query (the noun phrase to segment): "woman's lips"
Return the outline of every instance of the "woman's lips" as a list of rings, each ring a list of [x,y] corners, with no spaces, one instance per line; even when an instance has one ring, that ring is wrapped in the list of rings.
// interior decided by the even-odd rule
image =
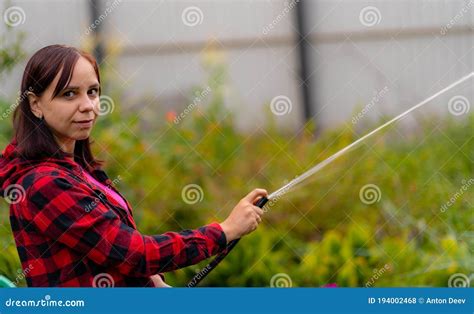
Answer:
[[[84,128],[88,128],[92,127],[93,123],[93,119],[89,120],[75,121],[74,123],[78,124],[79,126]]]

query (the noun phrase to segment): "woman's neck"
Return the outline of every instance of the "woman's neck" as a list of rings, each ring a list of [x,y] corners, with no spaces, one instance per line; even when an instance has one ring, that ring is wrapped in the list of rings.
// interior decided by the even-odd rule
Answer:
[[[61,138],[55,135],[54,134],[55,139],[59,146],[62,151],[66,153],[72,154],[74,153],[75,143],[76,142],[74,139],[66,138]]]

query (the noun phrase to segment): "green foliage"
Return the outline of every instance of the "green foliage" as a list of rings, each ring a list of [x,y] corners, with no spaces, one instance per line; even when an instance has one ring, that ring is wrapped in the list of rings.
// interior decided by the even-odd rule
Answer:
[[[444,211],[439,210],[474,174],[474,115],[462,120],[423,119],[418,130],[404,135],[392,129],[336,161],[317,175],[304,187],[286,195],[269,208],[259,229],[245,238],[202,284],[209,286],[268,286],[276,273],[288,273],[294,286],[320,286],[334,282],[341,286],[447,286],[449,276],[455,273],[472,274],[473,220],[473,186]],[[101,117],[93,133],[95,153],[106,162],[106,169],[111,179],[119,178],[117,186],[132,203],[139,230],[145,234],[155,234],[197,227],[213,221],[223,221],[238,201],[254,187],[264,187],[271,192],[307,169],[360,137],[355,129],[343,127],[327,131],[315,138],[313,125],[308,125],[296,136],[277,130],[275,121],[268,114],[268,126],[253,133],[237,132],[232,115],[223,104],[223,94],[226,89],[225,70],[218,64],[206,64],[211,75],[206,85],[211,87],[211,95],[193,109],[177,124],[163,116],[152,117],[158,124],[144,127],[140,112],[125,112],[121,103],[122,92],[111,87],[104,92],[115,100],[115,109],[111,114]],[[4,248],[0,260],[0,272],[14,281],[20,266],[9,227],[7,204],[3,201],[0,205],[0,243]],[[206,262],[166,274],[167,282],[182,287]],[[184,202],[181,196],[183,187],[189,184],[198,184],[204,192],[202,201],[192,205]],[[381,199],[373,204],[366,204],[360,200],[360,189],[368,183],[376,184],[381,190]],[[2,126],[2,134],[11,134],[8,126]],[[0,137],[2,148],[9,137]]]

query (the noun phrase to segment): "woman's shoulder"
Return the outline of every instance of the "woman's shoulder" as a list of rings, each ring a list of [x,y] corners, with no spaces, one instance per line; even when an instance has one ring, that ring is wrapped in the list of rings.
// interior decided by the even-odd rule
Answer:
[[[40,190],[45,191],[49,190],[51,194],[58,190],[66,190],[78,185],[76,170],[51,162],[43,161],[34,164],[31,168],[24,172],[22,176],[18,180],[18,184],[24,189],[25,197],[29,198],[32,194],[36,193]]]
[[[73,168],[68,168],[54,163],[48,162],[39,162],[26,172],[23,179],[33,182],[32,183],[44,177],[53,178],[63,178],[67,179],[69,178],[73,178],[74,172]]]

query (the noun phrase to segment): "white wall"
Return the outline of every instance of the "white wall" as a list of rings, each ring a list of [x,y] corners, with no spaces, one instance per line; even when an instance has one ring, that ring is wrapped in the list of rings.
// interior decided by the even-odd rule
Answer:
[[[301,102],[298,78],[298,55],[294,42],[294,9],[285,10],[287,1],[221,0],[217,1],[134,1],[120,1],[103,21],[105,40],[117,43],[124,50],[115,69],[126,91],[125,104],[136,107],[140,94],[157,95],[156,108],[148,108],[160,119],[164,110],[175,108],[179,112],[186,104],[186,97],[191,87],[204,84],[205,77],[199,53],[210,38],[215,38],[226,52],[230,85],[227,107],[236,113],[240,128],[252,128],[261,124],[264,110],[274,96],[287,95],[292,101],[292,112],[276,119],[283,126],[296,130],[301,124]],[[312,0],[307,5],[311,47],[311,88],[315,95],[317,119],[324,127],[350,121],[357,109],[367,105],[377,93],[386,88],[386,92],[363,119],[375,117],[382,113],[394,114],[422,100],[474,68],[474,2],[467,0],[386,0],[370,1],[348,0]],[[47,44],[60,42],[79,46],[91,38],[85,33],[90,22],[87,1],[47,1],[11,1],[24,9],[26,16],[25,23],[16,28],[29,34],[26,48],[30,53]],[[191,27],[184,25],[181,14],[188,6],[197,6],[203,12],[201,24]],[[360,11],[367,6],[375,6],[380,12],[380,22],[372,27],[363,26],[360,19]],[[452,96],[460,93],[473,100],[472,81],[430,105],[431,110],[444,106]],[[4,94],[12,94],[19,84],[21,70],[20,66],[1,89]],[[456,21],[444,36],[441,30],[457,15]],[[278,20],[267,34],[262,33],[265,27]]]

